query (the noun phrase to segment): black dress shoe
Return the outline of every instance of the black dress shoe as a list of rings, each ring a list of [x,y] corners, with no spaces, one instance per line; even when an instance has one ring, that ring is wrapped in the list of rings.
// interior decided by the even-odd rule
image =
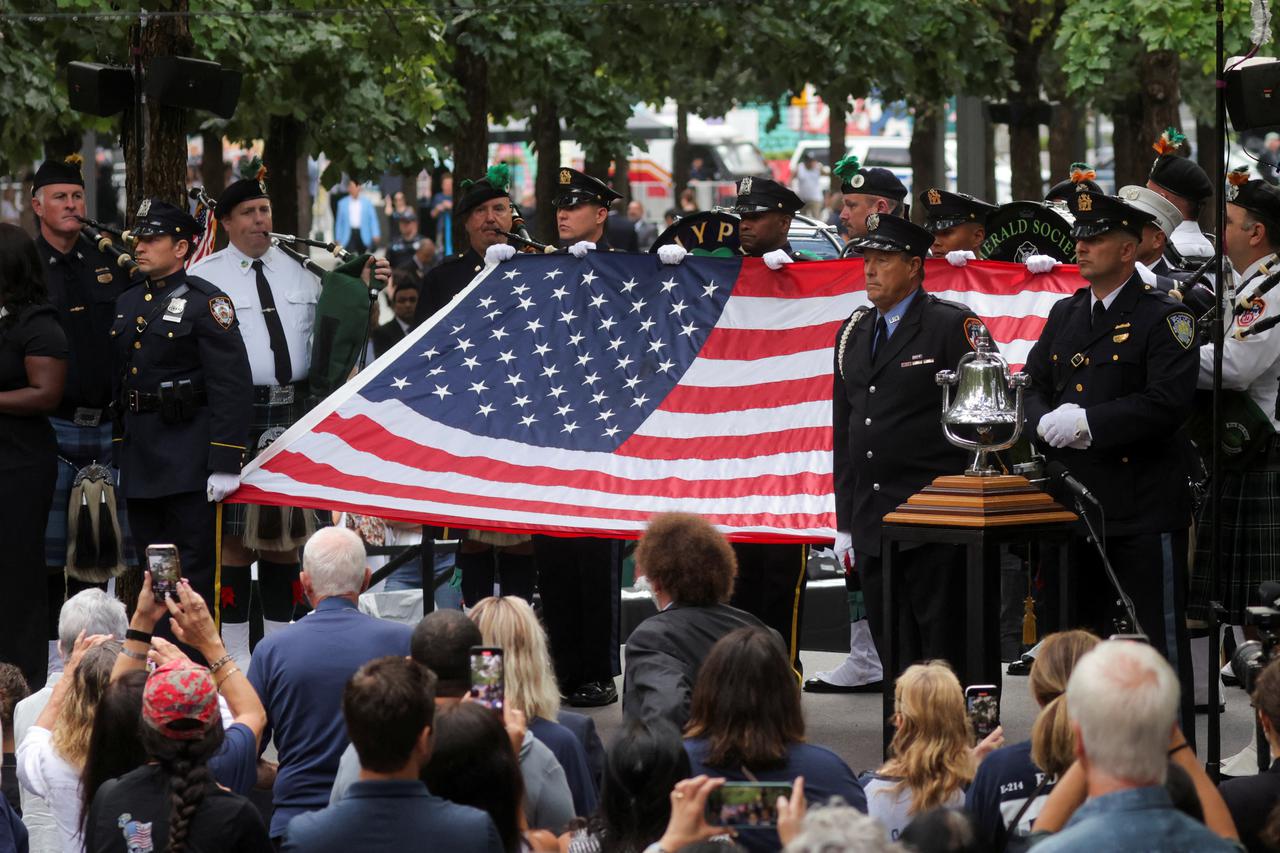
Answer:
[[[805,681],[803,687],[803,692],[816,693],[846,693],[850,694],[861,693],[881,693],[883,689],[883,681],[878,681],[860,685],[851,686],[835,685],[816,676]]]
[[[584,684],[572,693],[568,700],[568,704],[573,707],[602,707],[618,701],[618,696],[616,688],[612,680]]]

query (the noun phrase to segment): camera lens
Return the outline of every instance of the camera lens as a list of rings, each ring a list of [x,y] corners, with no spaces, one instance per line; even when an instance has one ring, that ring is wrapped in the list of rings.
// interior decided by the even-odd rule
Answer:
[[[1262,668],[1264,651],[1261,642],[1254,640],[1250,640],[1237,646],[1231,660],[1231,666],[1232,672],[1238,681],[1248,690],[1252,690],[1253,674]]]

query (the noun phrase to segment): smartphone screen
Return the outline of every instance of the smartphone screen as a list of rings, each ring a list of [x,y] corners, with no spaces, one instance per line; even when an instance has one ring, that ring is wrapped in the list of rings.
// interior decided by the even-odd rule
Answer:
[[[503,653],[501,648],[493,647],[475,646],[470,649],[470,672],[471,682],[470,695],[473,700],[499,713],[503,712],[504,690]]]
[[[151,574],[153,596],[157,603],[164,603],[166,598],[176,598],[177,583],[181,576],[179,550],[174,544],[155,544],[147,547],[145,551],[148,569]]]
[[[1000,700],[999,687],[991,684],[985,685],[972,685],[965,688],[966,708],[979,742],[992,733],[1000,724]]]
[[[779,796],[791,797],[792,784],[783,782],[726,782],[723,786],[710,792],[707,802],[706,819],[709,824],[733,828],[771,828],[777,825],[776,801]]]

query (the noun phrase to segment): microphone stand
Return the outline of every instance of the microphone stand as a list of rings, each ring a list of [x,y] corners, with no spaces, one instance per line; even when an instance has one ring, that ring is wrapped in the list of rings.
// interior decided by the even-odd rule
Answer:
[[[1072,490],[1072,495],[1077,513],[1084,522],[1089,534],[1089,541],[1095,545],[1108,579],[1125,611],[1129,623],[1132,628],[1131,632],[1146,635],[1138,619],[1132,600],[1124,590],[1107,555],[1104,542],[1099,536],[1090,518],[1084,499]],[[1120,631],[1116,633],[1131,633],[1124,631]]]

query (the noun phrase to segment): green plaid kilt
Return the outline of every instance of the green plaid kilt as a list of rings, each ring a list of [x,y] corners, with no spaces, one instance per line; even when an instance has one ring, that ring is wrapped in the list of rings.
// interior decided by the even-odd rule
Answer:
[[[301,385],[297,387],[293,402],[287,404],[253,403],[248,446],[249,459],[255,456],[259,453],[259,443],[264,433],[274,429],[286,429],[291,426],[307,412],[305,386]],[[246,504],[228,504],[223,505],[222,535],[243,536],[245,529],[247,508]]]
[[[1213,506],[1207,503],[1198,526],[1188,605],[1188,618],[1206,620],[1209,600],[1219,600],[1228,612],[1228,622],[1243,625],[1245,607],[1259,604],[1257,593],[1259,585],[1265,581],[1280,580],[1280,471],[1241,472],[1223,475],[1220,575],[1217,584],[1211,588],[1209,579],[1212,539]]]

